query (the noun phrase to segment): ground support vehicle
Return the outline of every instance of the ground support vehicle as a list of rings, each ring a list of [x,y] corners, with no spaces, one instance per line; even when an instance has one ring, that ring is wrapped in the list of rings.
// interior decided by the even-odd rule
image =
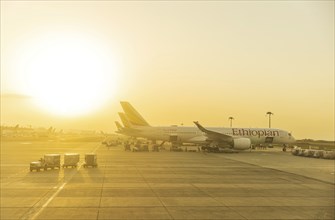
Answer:
[[[198,152],[196,151],[200,152],[200,150],[201,152],[200,147],[186,147],[185,150],[185,152]]]
[[[170,151],[182,152],[184,150],[181,148],[181,144],[176,142],[172,142],[174,143],[171,143]]]
[[[323,151],[319,150],[316,150],[314,153],[313,157],[316,158],[320,158],[321,155],[321,159],[323,155]]]
[[[159,152],[159,145],[155,144],[152,146],[152,151],[157,152]]]
[[[149,151],[149,147],[148,144],[142,144],[140,147],[140,151]]]
[[[184,150],[180,147],[170,147],[170,151],[181,152]]]
[[[130,145],[131,144],[128,143],[124,144],[125,151],[131,151]]]
[[[64,161],[63,168],[66,167],[66,168],[69,167],[76,167],[78,166],[79,158],[80,160],[80,155],[77,153],[67,153],[65,154],[64,155]]]
[[[335,151],[324,151],[323,154],[323,159],[335,159]]]
[[[44,170],[47,170],[49,168],[53,169],[57,167],[58,167],[59,170],[61,166],[60,163],[60,154],[45,154],[42,163],[44,163]]]
[[[133,152],[138,151],[149,151],[149,148],[147,144],[135,144],[135,145],[132,149]]]
[[[44,167],[41,161],[34,161],[30,163],[30,172],[33,172],[31,171],[36,170],[38,172],[42,169],[44,169]]]
[[[298,147],[294,147],[291,152],[293,155],[309,157],[324,159],[335,159],[335,151],[333,150],[324,150],[306,149],[302,149]]]
[[[94,153],[89,153],[85,154],[85,162],[83,166],[85,168],[90,166],[92,167],[96,167],[98,166],[97,161],[97,155]]]
[[[294,155],[298,155],[299,153],[300,150],[301,152],[301,148],[296,146],[292,149],[291,153]]]

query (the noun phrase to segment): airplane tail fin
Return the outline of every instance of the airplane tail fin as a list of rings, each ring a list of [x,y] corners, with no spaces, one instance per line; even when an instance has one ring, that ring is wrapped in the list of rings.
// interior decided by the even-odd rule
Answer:
[[[124,127],[128,128],[132,127],[132,125],[129,120],[125,114],[125,113],[120,112],[118,113],[123,125],[124,125]]]
[[[122,107],[124,111],[126,116],[131,124],[137,126],[151,126],[145,120],[136,110],[129,102],[120,102]]]
[[[122,131],[123,129],[122,125],[117,121],[115,121],[116,126],[118,130],[118,131]]]

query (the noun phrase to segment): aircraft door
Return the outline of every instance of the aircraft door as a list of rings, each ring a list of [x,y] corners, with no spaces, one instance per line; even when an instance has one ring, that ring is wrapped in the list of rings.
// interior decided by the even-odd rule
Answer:
[[[273,142],[274,137],[266,137],[265,139],[265,143],[272,144],[270,143],[274,143]]]

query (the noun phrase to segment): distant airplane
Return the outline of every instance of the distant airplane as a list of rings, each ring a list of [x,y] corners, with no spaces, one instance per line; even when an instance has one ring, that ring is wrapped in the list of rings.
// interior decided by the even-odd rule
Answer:
[[[115,121],[116,126],[118,130],[116,132],[120,134],[127,135],[125,136],[137,137],[141,137],[140,133],[139,135],[140,130],[136,129],[135,126],[129,120],[125,114],[126,113],[120,112],[118,113],[124,127],[119,123],[120,122]]]
[[[123,131],[124,135],[146,138],[152,140],[158,140],[179,143],[191,143],[201,145],[203,149],[212,150],[218,150],[221,148],[226,148],[238,150],[245,150],[250,148],[253,143],[254,145],[261,144],[282,144],[284,145],[294,143],[295,141],[294,137],[288,132],[280,129],[268,128],[229,128],[221,127],[205,128],[197,122],[194,122],[197,127],[188,127],[168,126],[156,127],[150,126],[148,122],[142,117],[130,103],[126,102],[120,102],[125,114],[119,113],[120,117],[125,117],[122,121],[126,120],[126,123],[123,128],[132,129],[127,132]]]
[[[54,136],[56,133],[56,128],[53,128],[52,126],[47,129],[43,127],[35,128],[30,127],[32,126],[26,127],[20,126],[18,123],[16,126],[12,127],[5,127],[1,126],[1,134],[2,136],[6,136],[29,137],[47,137]]]

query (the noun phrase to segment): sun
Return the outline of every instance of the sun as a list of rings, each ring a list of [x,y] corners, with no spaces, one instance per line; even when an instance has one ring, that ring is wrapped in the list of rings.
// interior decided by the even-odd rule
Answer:
[[[32,96],[36,104],[41,108],[58,115],[69,116],[82,115],[93,111],[101,107],[114,93],[116,89],[116,71],[115,60],[111,53],[104,48],[103,44],[98,40],[82,33],[50,33],[39,37],[33,42],[30,43],[30,47],[25,48],[21,70],[24,74],[25,86],[25,92]]]

